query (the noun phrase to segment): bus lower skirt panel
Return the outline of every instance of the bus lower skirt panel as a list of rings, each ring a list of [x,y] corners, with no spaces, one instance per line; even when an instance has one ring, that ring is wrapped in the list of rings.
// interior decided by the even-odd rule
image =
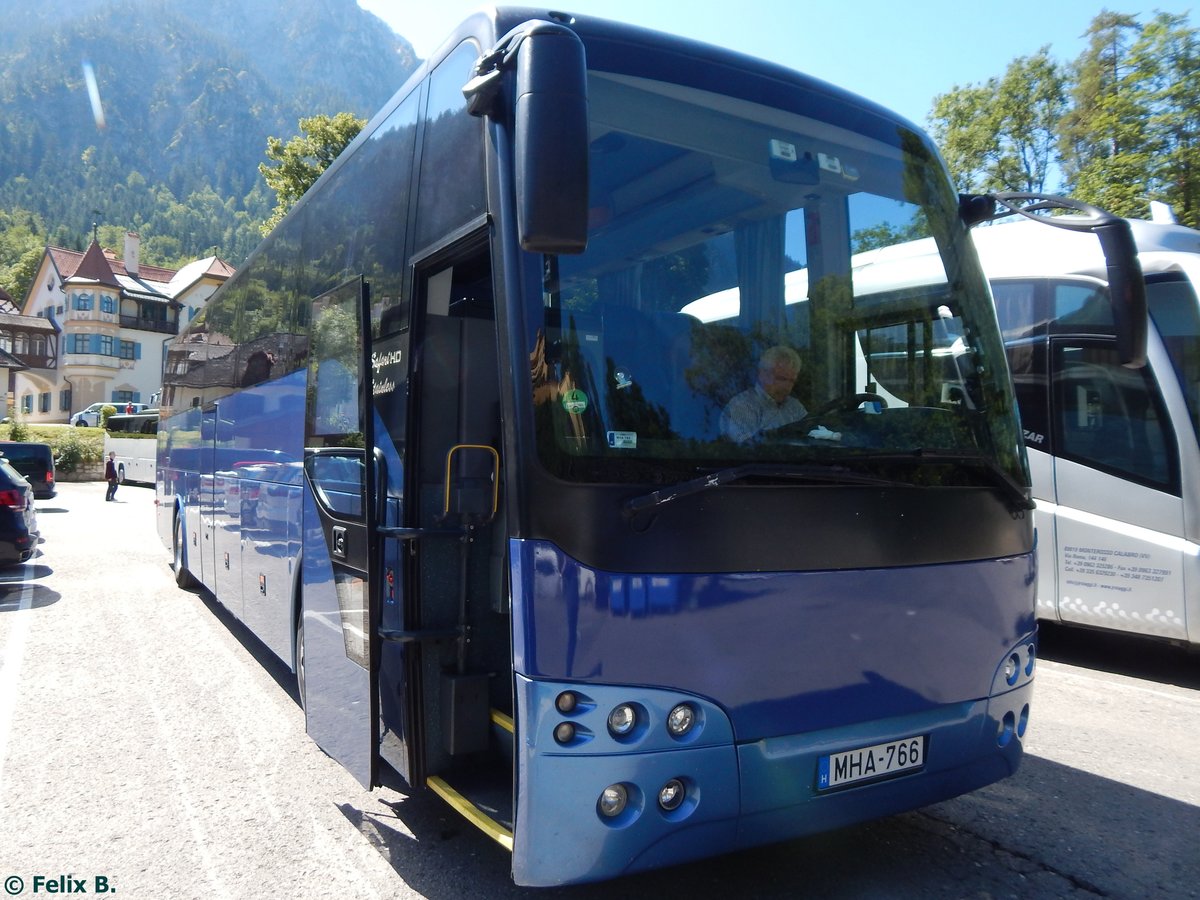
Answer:
[[[518,884],[545,886],[599,880],[842,827],[934,803],[1002,779],[1016,771],[1022,754],[1022,736],[1005,729],[1008,709],[1028,711],[1032,682],[979,702],[948,705],[913,715],[825,731],[735,744],[727,718],[713,703],[678,692],[602,685],[537,682],[519,676],[518,803],[514,833],[513,878]],[[668,712],[682,702],[693,706],[700,727],[690,741],[672,736],[664,726]],[[609,711],[624,702],[633,705],[638,721],[630,737],[615,739],[606,726]],[[898,746],[912,747],[919,740],[920,765],[881,773]],[[578,705],[567,715],[555,703],[564,692],[574,693]],[[554,740],[555,728],[569,721],[575,734],[564,743]],[[682,789],[682,801],[674,799],[673,781]],[[616,788],[616,796],[601,800],[608,788]],[[833,784],[822,789],[823,773]]]

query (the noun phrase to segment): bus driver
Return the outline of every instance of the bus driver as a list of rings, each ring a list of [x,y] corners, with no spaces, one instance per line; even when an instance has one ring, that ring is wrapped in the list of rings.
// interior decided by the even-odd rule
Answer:
[[[798,376],[801,363],[799,355],[793,348],[777,344],[767,349],[760,358],[755,385],[733,397],[722,412],[720,423],[722,435],[740,443],[748,442],[763,431],[780,427],[804,418],[808,411],[792,393]]]

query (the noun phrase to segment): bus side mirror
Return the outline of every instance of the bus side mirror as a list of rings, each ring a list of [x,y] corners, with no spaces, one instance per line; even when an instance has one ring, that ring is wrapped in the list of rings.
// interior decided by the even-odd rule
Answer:
[[[1144,278],[1138,257],[1138,251],[1129,222],[1095,206],[1061,196],[1030,193],[1003,192],[985,196],[1005,210],[991,219],[1015,213],[1051,226],[1097,235],[1105,258],[1108,284],[1119,358],[1122,365],[1131,368],[1142,368],[1147,361],[1148,309]],[[967,220],[971,210],[983,211],[978,197],[960,196],[960,216]],[[1058,210],[1068,214],[1045,216],[1035,214]]]
[[[514,111],[514,152],[518,232],[521,246],[526,251],[541,253],[580,253],[586,248],[588,216],[589,137],[585,50],[578,36],[569,28],[550,22],[532,23],[518,47],[516,65],[517,72]]]
[[[1147,361],[1148,308],[1143,275],[1138,258],[1136,245],[1128,220],[1117,218],[1097,227],[1096,232],[1105,255],[1110,298],[1115,326],[1119,359],[1122,365],[1133,368],[1143,367]]]

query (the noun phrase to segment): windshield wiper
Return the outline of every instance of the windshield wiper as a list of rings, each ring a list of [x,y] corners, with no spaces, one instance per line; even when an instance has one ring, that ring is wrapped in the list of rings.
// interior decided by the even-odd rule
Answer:
[[[644,511],[708,489],[732,483],[750,477],[768,477],[843,484],[896,486],[899,482],[854,472],[842,466],[829,464],[821,465],[815,464],[807,465],[751,463],[726,468],[643,495],[629,499],[623,505],[623,516],[630,518]]]
[[[934,450],[918,449],[905,453],[867,454],[845,458],[846,463],[854,460],[872,463],[904,462],[922,464],[946,464],[966,466],[980,469],[989,474],[994,484],[1000,487],[1013,508],[1020,510],[1033,510],[1036,506],[1035,502],[1029,495],[1026,487],[1019,482],[993,458],[984,454]]]

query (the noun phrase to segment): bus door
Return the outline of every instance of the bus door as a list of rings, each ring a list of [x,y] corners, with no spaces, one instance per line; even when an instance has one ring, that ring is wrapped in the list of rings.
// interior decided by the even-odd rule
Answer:
[[[511,825],[512,669],[506,559],[506,534],[498,510],[504,499],[500,476],[501,422],[495,305],[486,234],[480,234],[424,261],[416,268],[417,352],[409,450],[407,522],[418,537],[411,542],[413,562],[409,584],[411,620],[420,660],[412,688],[419,732],[410,735],[417,758],[414,771],[433,789],[454,804],[463,797],[501,824],[493,835],[502,842]]]
[[[187,561],[195,577],[210,590],[214,589],[216,582],[215,546],[214,533],[216,526],[216,507],[220,499],[215,476],[215,464],[219,417],[219,404],[215,402],[204,407],[201,413],[199,450],[202,462],[200,470],[203,474],[198,478],[196,502],[196,531],[191,535]],[[240,604],[234,613],[241,615]],[[186,524],[191,525],[193,519],[189,516]]]
[[[365,282],[359,277],[311,301],[311,339],[306,398],[301,600],[296,626],[296,661],[308,732],[323,750],[346,767],[367,788],[376,783],[378,716],[374,596],[371,563],[375,521],[371,502],[376,476],[374,457],[364,449],[374,445],[366,362],[369,354],[368,303]]]
[[[1185,640],[1183,507],[1180,495],[1178,453],[1173,429],[1151,365],[1139,369],[1122,366],[1112,341],[1060,337],[1050,342],[1054,514],[1053,523],[1057,614],[1060,621]],[[1039,528],[1050,524],[1039,508]],[[1040,542],[1051,538],[1043,529]],[[1049,559],[1043,546],[1042,565]]]

